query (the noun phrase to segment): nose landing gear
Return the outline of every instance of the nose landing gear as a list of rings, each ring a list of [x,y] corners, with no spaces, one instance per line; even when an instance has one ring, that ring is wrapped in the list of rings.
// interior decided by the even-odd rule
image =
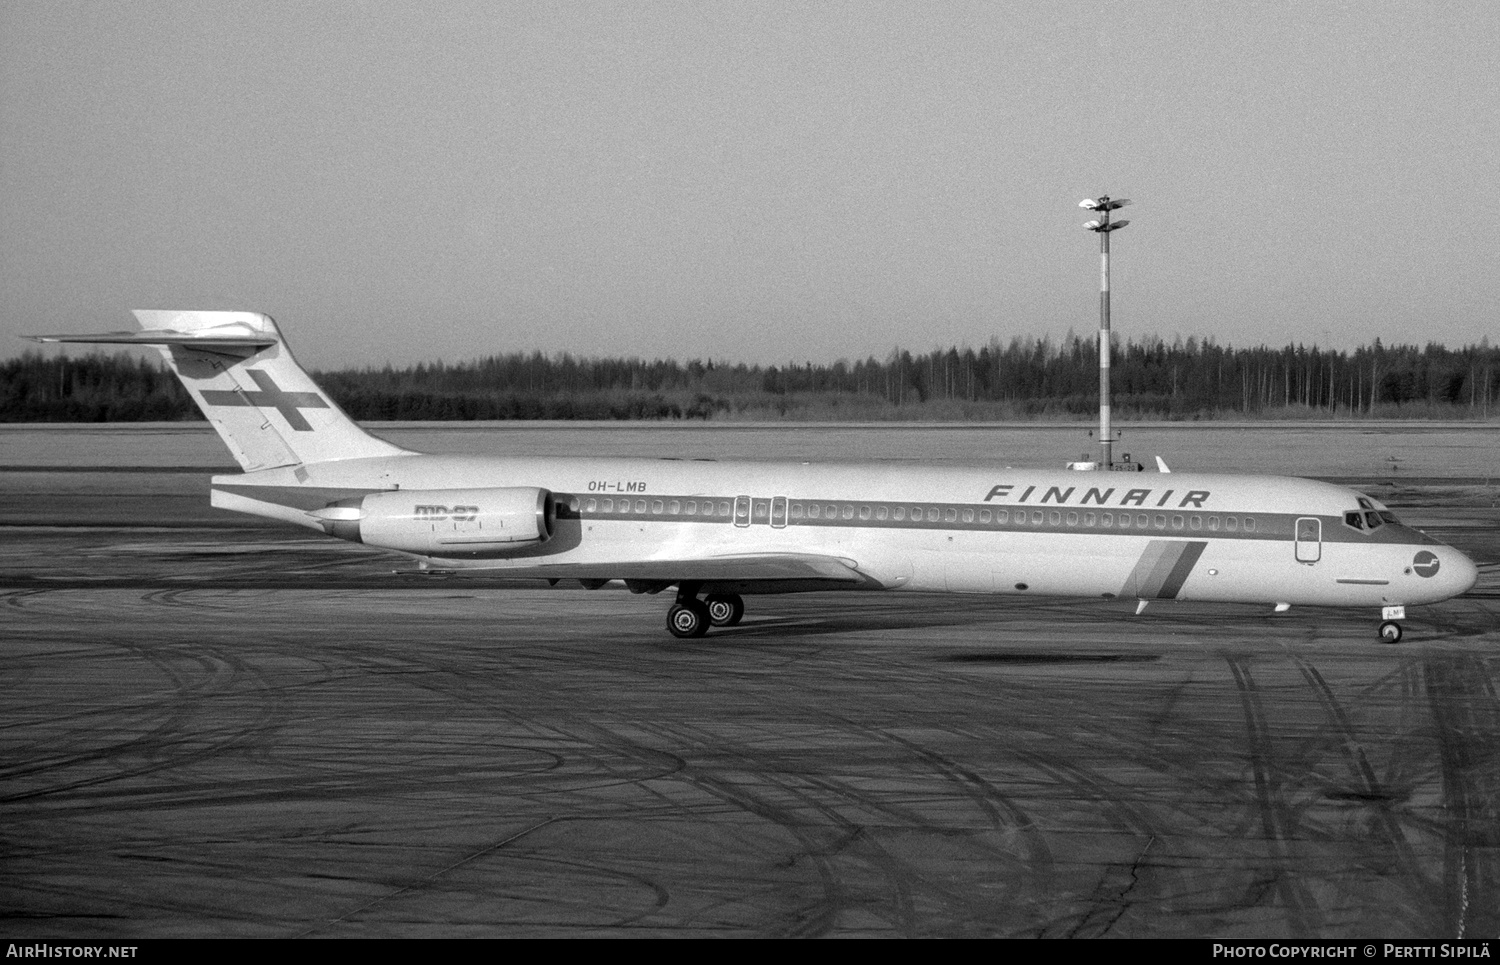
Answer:
[[[1382,608],[1382,622],[1379,629],[1379,635],[1382,642],[1389,644],[1395,644],[1401,641],[1403,634],[1403,628],[1398,621],[1405,619],[1405,606],[1387,606]]]

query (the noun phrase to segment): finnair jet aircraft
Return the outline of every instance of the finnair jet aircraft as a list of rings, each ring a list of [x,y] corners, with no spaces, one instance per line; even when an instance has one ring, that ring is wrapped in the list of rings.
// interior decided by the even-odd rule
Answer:
[[[1467,591],[1478,577],[1467,556],[1404,525],[1377,501],[1344,487],[1293,478],[1175,473],[1151,475],[1018,470],[991,465],[928,467],[892,464],[765,464],[659,459],[488,457],[417,454],[366,434],[303,372],[271,318],[253,312],[135,311],[142,332],[34,337],[39,341],[157,345],[236,458],[244,473],[212,478],[212,505],[291,523],[417,558],[424,569],[501,571],[519,577],[577,580],[590,590],[619,579],[638,594],[677,589],[666,623],[677,637],[701,637],[709,627],[735,625],[745,612],[742,595],[847,589],[1087,597],[1138,601],[1176,600],[1382,608],[1381,639],[1400,641],[1406,605],[1439,602]]]

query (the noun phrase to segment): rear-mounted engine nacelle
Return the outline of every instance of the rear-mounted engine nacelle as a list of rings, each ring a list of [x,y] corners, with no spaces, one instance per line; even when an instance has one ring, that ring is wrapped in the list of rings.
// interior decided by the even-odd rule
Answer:
[[[375,493],[336,502],[311,513],[331,535],[373,546],[438,557],[491,557],[511,554],[545,542],[553,533],[557,513],[551,492],[534,488],[490,488],[486,489],[403,490]]]

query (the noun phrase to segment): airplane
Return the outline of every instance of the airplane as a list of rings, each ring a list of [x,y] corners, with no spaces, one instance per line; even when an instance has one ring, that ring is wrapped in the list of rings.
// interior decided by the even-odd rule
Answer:
[[[31,336],[35,341],[156,346],[244,470],[211,479],[211,505],[280,521],[414,558],[425,571],[490,571],[521,578],[576,581],[592,590],[618,579],[634,593],[675,591],[666,626],[676,637],[691,638],[741,622],[747,595],[839,590],[877,590],[1135,600],[1138,614],[1152,601],[1179,600],[1273,605],[1278,613],[1294,605],[1381,608],[1380,640],[1400,642],[1406,607],[1451,599],[1475,585],[1478,568],[1464,554],[1402,523],[1380,501],[1348,488],[1306,479],[1247,475],[1046,471],[992,465],[926,466],[892,463],[769,463],[636,458],[441,455],[412,452],[366,433],[301,369],[272,318],[253,312],[136,310],[140,332]]]

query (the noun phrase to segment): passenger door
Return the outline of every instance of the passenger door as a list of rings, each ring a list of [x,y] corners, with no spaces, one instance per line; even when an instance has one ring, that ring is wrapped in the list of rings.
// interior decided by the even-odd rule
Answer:
[[[1321,556],[1321,520],[1309,517],[1301,517],[1296,520],[1295,539],[1295,554],[1298,561],[1307,564],[1313,564],[1319,561]]]

